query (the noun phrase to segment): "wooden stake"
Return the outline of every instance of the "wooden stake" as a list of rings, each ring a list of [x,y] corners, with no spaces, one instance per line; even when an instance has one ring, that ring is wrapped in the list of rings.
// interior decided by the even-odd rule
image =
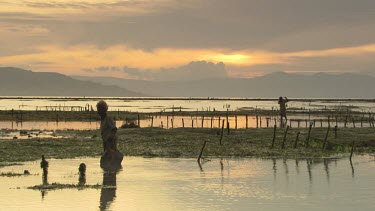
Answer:
[[[230,124],[228,120],[227,123],[227,134],[230,135]]]
[[[219,140],[220,145],[222,145],[222,141],[224,130],[224,126],[225,120],[223,120],[222,123],[222,128],[221,132],[220,141]]]
[[[138,126],[141,127],[140,122],[140,115],[138,113]]]
[[[202,117],[202,128],[204,128],[204,114]]]
[[[348,116],[346,116],[344,126],[346,129],[347,125]]]
[[[246,129],[248,129],[248,114],[246,114]]]
[[[309,141],[311,133],[312,125],[313,124],[310,124],[307,136],[306,141],[306,147],[309,147]]]
[[[353,154],[355,141],[353,139],[352,144],[350,156],[350,162],[352,160],[352,156]]]
[[[289,126],[287,126],[285,131],[283,140],[281,148],[284,149],[285,148],[285,144],[287,135],[289,128]]]
[[[169,116],[167,114],[167,122],[166,120],[167,124],[167,130],[169,127]]]
[[[184,126],[184,118],[182,118],[182,126],[184,129],[185,124]]]
[[[326,134],[323,145],[323,150],[326,150],[328,141],[328,136],[330,128],[330,125],[329,127],[328,125]]]
[[[237,129],[237,115],[235,115],[235,129]]]
[[[274,146],[275,141],[276,137],[276,125],[275,123],[274,127],[273,140],[272,141],[271,148],[275,147]]]
[[[338,126],[336,125],[334,130],[335,134],[335,138],[337,138],[338,134],[337,135]]]
[[[200,153],[198,157],[197,162],[200,163],[201,157],[202,157],[203,151],[206,145],[206,141],[204,141],[204,143],[201,149]]]
[[[296,138],[294,144],[294,148],[298,147],[297,146],[297,143],[299,138],[300,132],[297,132]]]

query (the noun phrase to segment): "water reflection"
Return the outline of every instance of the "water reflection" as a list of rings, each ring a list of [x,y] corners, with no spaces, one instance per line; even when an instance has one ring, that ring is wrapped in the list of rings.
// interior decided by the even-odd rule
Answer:
[[[329,169],[329,165],[330,159],[323,159],[324,169],[326,173],[326,176],[328,184],[330,183],[330,178]]]
[[[352,179],[354,179],[355,173],[355,172],[352,161],[350,158],[350,163],[352,175]]]
[[[88,189],[82,192],[74,189],[65,189],[61,191],[49,191],[48,196],[41,200],[40,193],[23,189],[22,186],[33,186],[40,183],[41,175],[37,176],[2,178],[0,204],[10,210],[24,210],[14,205],[23,203],[32,210],[69,209],[106,210],[154,210],[157,203],[159,210],[299,210],[313,210],[317,209],[326,210],[349,210],[358,206],[363,210],[372,210],[373,205],[374,189],[370,184],[374,184],[375,172],[371,171],[375,166],[375,162],[368,162],[368,157],[356,156],[352,164],[346,159],[254,159],[212,158],[211,162],[201,163],[202,172],[194,159],[150,158],[128,157],[126,164],[127,174],[104,169],[101,171],[98,164],[98,158],[91,158],[54,160],[49,170],[49,180],[58,181],[65,184],[84,183],[83,175],[79,178],[76,172],[79,164],[84,162],[89,167],[86,175],[88,184],[103,184],[102,190]],[[22,166],[2,167],[0,172],[20,172],[26,169],[42,172],[38,162],[29,162]],[[42,191],[42,198],[47,193]],[[354,164],[356,178],[354,181]],[[14,189],[20,185],[22,189]]]
[[[103,186],[101,190],[100,197],[100,204],[99,206],[100,210],[107,210],[115,199],[116,197],[117,181],[116,177],[118,173],[122,170],[122,166],[115,166],[113,167],[107,167],[103,168],[103,182],[102,184]]]

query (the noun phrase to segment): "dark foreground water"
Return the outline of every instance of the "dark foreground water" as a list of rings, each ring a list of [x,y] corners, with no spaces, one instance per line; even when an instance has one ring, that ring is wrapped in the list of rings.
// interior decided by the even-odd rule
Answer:
[[[353,165],[346,159],[319,159],[315,160],[303,159],[298,160],[268,159],[213,159],[199,167],[194,159],[174,159],[126,157],[123,162],[123,169],[116,174],[108,175],[99,168],[99,158],[89,158],[58,160],[49,160],[50,164],[48,182],[54,182],[74,184],[78,184],[78,165],[83,162],[87,164],[87,173],[86,184],[101,184],[109,181],[117,187],[111,188],[78,190],[70,189],[51,191],[26,190],[25,187],[41,184],[42,180],[39,162],[27,162],[23,165],[0,168],[0,172],[10,172],[21,173],[25,169],[36,175],[15,177],[1,177],[0,190],[0,210],[133,210],[341,210],[375,210],[375,158],[370,156],[353,157]]]

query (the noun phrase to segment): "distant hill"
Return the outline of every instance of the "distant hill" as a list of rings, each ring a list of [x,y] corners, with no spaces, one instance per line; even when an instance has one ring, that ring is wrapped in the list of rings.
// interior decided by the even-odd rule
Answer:
[[[280,96],[285,96],[299,98],[375,98],[375,78],[370,76],[350,73],[337,74],[319,73],[311,75],[299,74],[292,74],[281,72],[276,72],[261,77],[246,79],[234,78],[214,79],[210,79],[191,81],[169,81],[163,82],[123,79],[107,77],[92,77],[74,76],[75,79],[86,80],[101,83],[107,85],[114,85],[134,91],[138,91],[144,93],[154,96],[185,97],[245,97],[274,98]]]
[[[126,97],[141,96],[145,96],[142,94],[112,85],[103,85],[98,83],[87,81],[78,80],[62,74],[47,72],[34,72],[22,69],[9,67],[0,67],[0,96],[122,96]]]

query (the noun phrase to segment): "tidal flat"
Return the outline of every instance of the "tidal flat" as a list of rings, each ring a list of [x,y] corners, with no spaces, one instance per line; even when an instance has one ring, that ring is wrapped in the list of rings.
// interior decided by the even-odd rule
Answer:
[[[203,152],[203,157],[207,158],[234,157],[286,158],[315,158],[338,157],[349,157],[353,146],[353,156],[360,154],[375,154],[375,128],[338,128],[336,132],[331,127],[327,134],[327,128],[312,128],[309,139],[307,143],[308,128],[290,128],[285,136],[285,128],[276,128],[274,146],[272,147],[274,132],[273,128],[232,129],[228,132],[225,128],[220,145],[221,129],[189,128],[164,129],[160,128],[129,128],[125,129],[119,128],[117,133],[118,139],[118,149],[128,156],[155,157],[188,158],[197,158],[205,140],[207,144]],[[0,159],[2,164],[10,163],[39,160],[43,154],[47,158],[61,159],[83,157],[94,157],[102,155],[102,142],[99,130],[56,130],[55,135],[62,138],[41,138],[35,137],[25,140],[18,139],[10,140],[0,140]],[[323,146],[326,138],[326,145],[324,150]],[[297,140],[297,132],[299,135]]]

